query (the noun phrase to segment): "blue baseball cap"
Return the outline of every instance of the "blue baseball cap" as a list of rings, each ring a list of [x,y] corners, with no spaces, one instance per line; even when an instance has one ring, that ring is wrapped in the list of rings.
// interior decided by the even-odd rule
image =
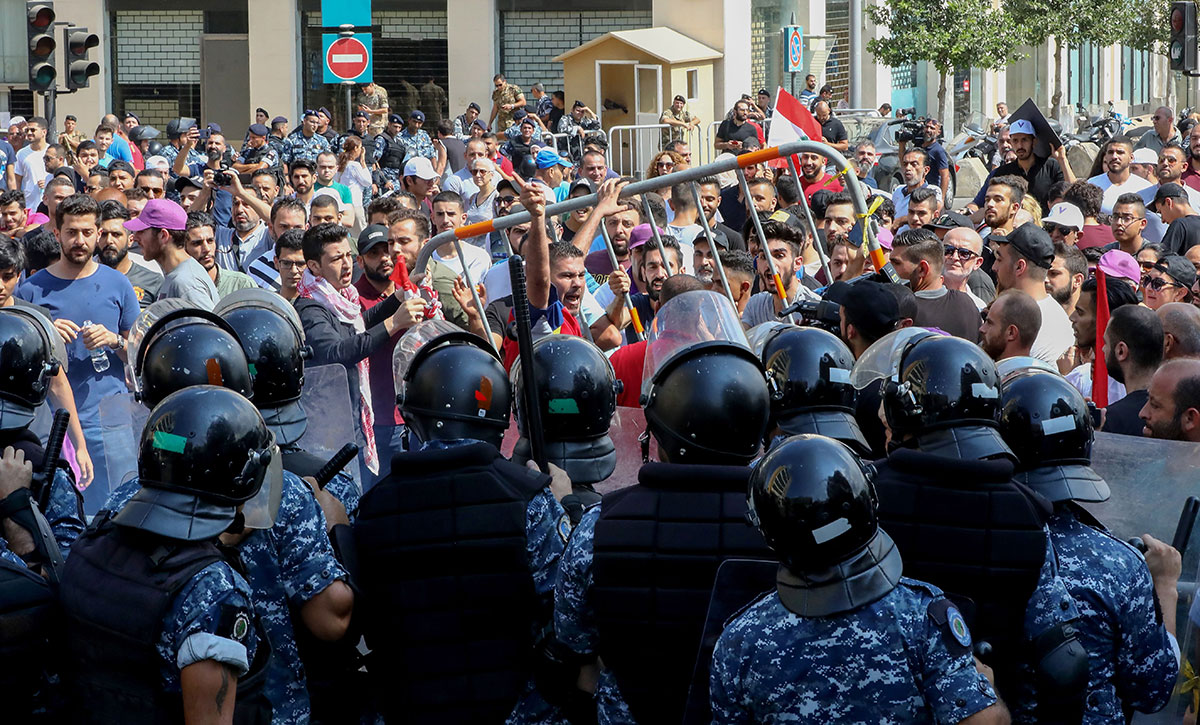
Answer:
[[[543,148],[538,151],[535,158],[537,169],[546,169],[557,165],[570,168],[572,164],[563,158],[553,150],[549,148]]]

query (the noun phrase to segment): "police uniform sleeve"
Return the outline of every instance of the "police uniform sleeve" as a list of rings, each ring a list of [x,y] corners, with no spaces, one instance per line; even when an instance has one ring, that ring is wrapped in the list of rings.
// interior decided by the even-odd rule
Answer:
[[[600,510],[599,505],[586,510],[581,519],[572,532],[561,557],[554,597],[554,627],[557,640],[578,654],[593,654],[596,650],[597,633],[590,593],[592,576],[594,529]]]
[[[1121,591],[1127,597],[1114,608],[1118,620],[1115,627],[1118,637],[1115,683],[1122,703],[1144,712],[1154,712],[1166,706],[1170,698],[1180,666],[1175,649],[1163,624],[1149,571],[1138,556],[1138,566],[1130,568],[1123,580],[1128,583]]]
[[[343,471],[336,474],[326,485],[325,490],[335,497],[344,507],[351,524],[355,522],[357,512],[359,507],[361,495],[357,484],[354,479]]]
[[[309,487],[293,474],[285,472],[281,504],[272,532],[277,542],[280,564],[280,578],[289,599],[294,604],[303,605],[323,591],[335,581],[348,579],[347,574],[336,558],[326,531],[326,521]]]
[[[51,493],[47,508],[44,513],[63,557],[67,556],[70,547],[84,530],[85,524],[79,498],[69,475],[60,468],[56,468],[51,487]]]
[[[748,660],[743,654],[743,633],[738,619],[729,624],[721,635],[714,649],[710,668],[709,683],[710,689],[709,698],[713,724],[742,723],[754,722],[753,713],[748,707],[741,684],[747,681],[745,677]]]
[[[532,498],[527,507],[526,535],[527,539],[526,548],[537,594],[548,599],[553,596],[558,570],[559,561],[570,533],[570,519],[547,487]]]
[[[212,660],[230,667],[240,676],[247,672],[257,646],[249,585],[224,562],[217,562],[200,571],[179,591],[165,619],[159,643],[159,653],[179,670],[201,661]]]
[[[27,563],[18,555],[8,548],[6,540],[0,537],[0,558],[5,560],[12,564],[16,565],[23,569],[28,567]]]
[[[997,695],[985,676],[976,670],[972,653],[971,637],[965,621],[957,609],[941,596],[930,600],[921,622],[914,627],[914,634],[923,638],[918,650],[921,654],[919,683],[926,701],[939,723],[957,723],[997,702]]]

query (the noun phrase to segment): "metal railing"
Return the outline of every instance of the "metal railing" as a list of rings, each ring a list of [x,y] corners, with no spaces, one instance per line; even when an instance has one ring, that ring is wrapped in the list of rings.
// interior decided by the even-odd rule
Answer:
[[[690,183],[699,209],[698,181],[708,176],[733,171],[738,176],[745,198],[749,200],[744,168],[785,157],[793,176],[800,178],[794,155],[807,152],[825,155],[843,178],[843,182],[851,196],[856,215],[863,228],[863,236],[868,255],[875,269],[883,272],[893,281],[899,281],[876,237],[866,191],[848,160],[833,148],[823,143],[804,140],[729,157],[650,179],[632,182],[621,188],[619,196],[624,198],[684,183]],[[437,234],[425,242],[418,254],[413,274],[424,274],[433,251],[450,242],[460,249],[461,240],[484,235],[530,222],[531,214],[526,211],[464,226]],[[596,206],[599,202],[599,194],[589,194],[546,206],[544,213],[547,217],[566,214],[579,209]],[[821,249],[818,235],[805,198],[800,195],[808,227],[823,263],[827,261],[827,250]],[[463,275],[477,309],[484,310],[477,287],[464,263]],[[771,268],[777,294],[784,298],[784,287],[770,254],[763,257]],[[729,291],[718,254],[714,254],[714,266],[727,296]],[[759,215],[750,208],[748,216],[753,221],[759,240],[764,238]],[[714,252],[718,247],[705,219],[702,225],[705,238]],[[612,244],[605,233],[605,226],[600,224],[611,261],[616,259]],[[665,263],[667,259],[656,233],[654,241]],[[627,307],[632,305],[627,295]]]
[[[676,127],[660,124],[620,125],[608,128],[608,150],[606,155],[609,168],[619,175],[641,179],[650,161],[664,146],[663,131],[672,130],[671,138],[679,137],[691,146],[694,164],[696,161],[696,154],[706,143],[705,134],[701,127],[693,127],[681,132]]]

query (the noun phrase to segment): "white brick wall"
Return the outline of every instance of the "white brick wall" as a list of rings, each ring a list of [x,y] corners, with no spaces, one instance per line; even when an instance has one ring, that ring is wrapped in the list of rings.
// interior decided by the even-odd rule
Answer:
[[[650,11],[566,11],[526,12],[503,12],[502,25],[502,63],[507,79],[527,90],[529,86],[538,81],[544,83],[548,91],[562,89],[564,81],[562,64],[551,61],[558,55],[607,32],[652,27],[652,16]]]
[[[203,11],[136,11],[138,12],[115,12],[115,31],[117,84],[143,84],[162,83],[195,84],[200,82],[200,37],[203,32]]]
[[[381,33],[383,38],[406,38],[416,40],[447,39],[446,18],[446,11],[372,11],[372,23],[381,27]],[[321,27],[321,14],[317,12],[305,13],[309,27]]]

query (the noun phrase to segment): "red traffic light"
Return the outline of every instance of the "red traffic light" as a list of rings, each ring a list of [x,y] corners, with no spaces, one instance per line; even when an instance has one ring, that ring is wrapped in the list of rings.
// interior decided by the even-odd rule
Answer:
[[[29,24],[38,29],[45,29],[50,27],[53,23],[56,17],[53,7],[49,5],[37,4],[31,4],[27,6],[27,15]]]
[[[1171,27],[1172,31],[1177,33],[1182,31],[1184,24],[1184,13],[1182,9],[1176,7],[1171,10]]]

